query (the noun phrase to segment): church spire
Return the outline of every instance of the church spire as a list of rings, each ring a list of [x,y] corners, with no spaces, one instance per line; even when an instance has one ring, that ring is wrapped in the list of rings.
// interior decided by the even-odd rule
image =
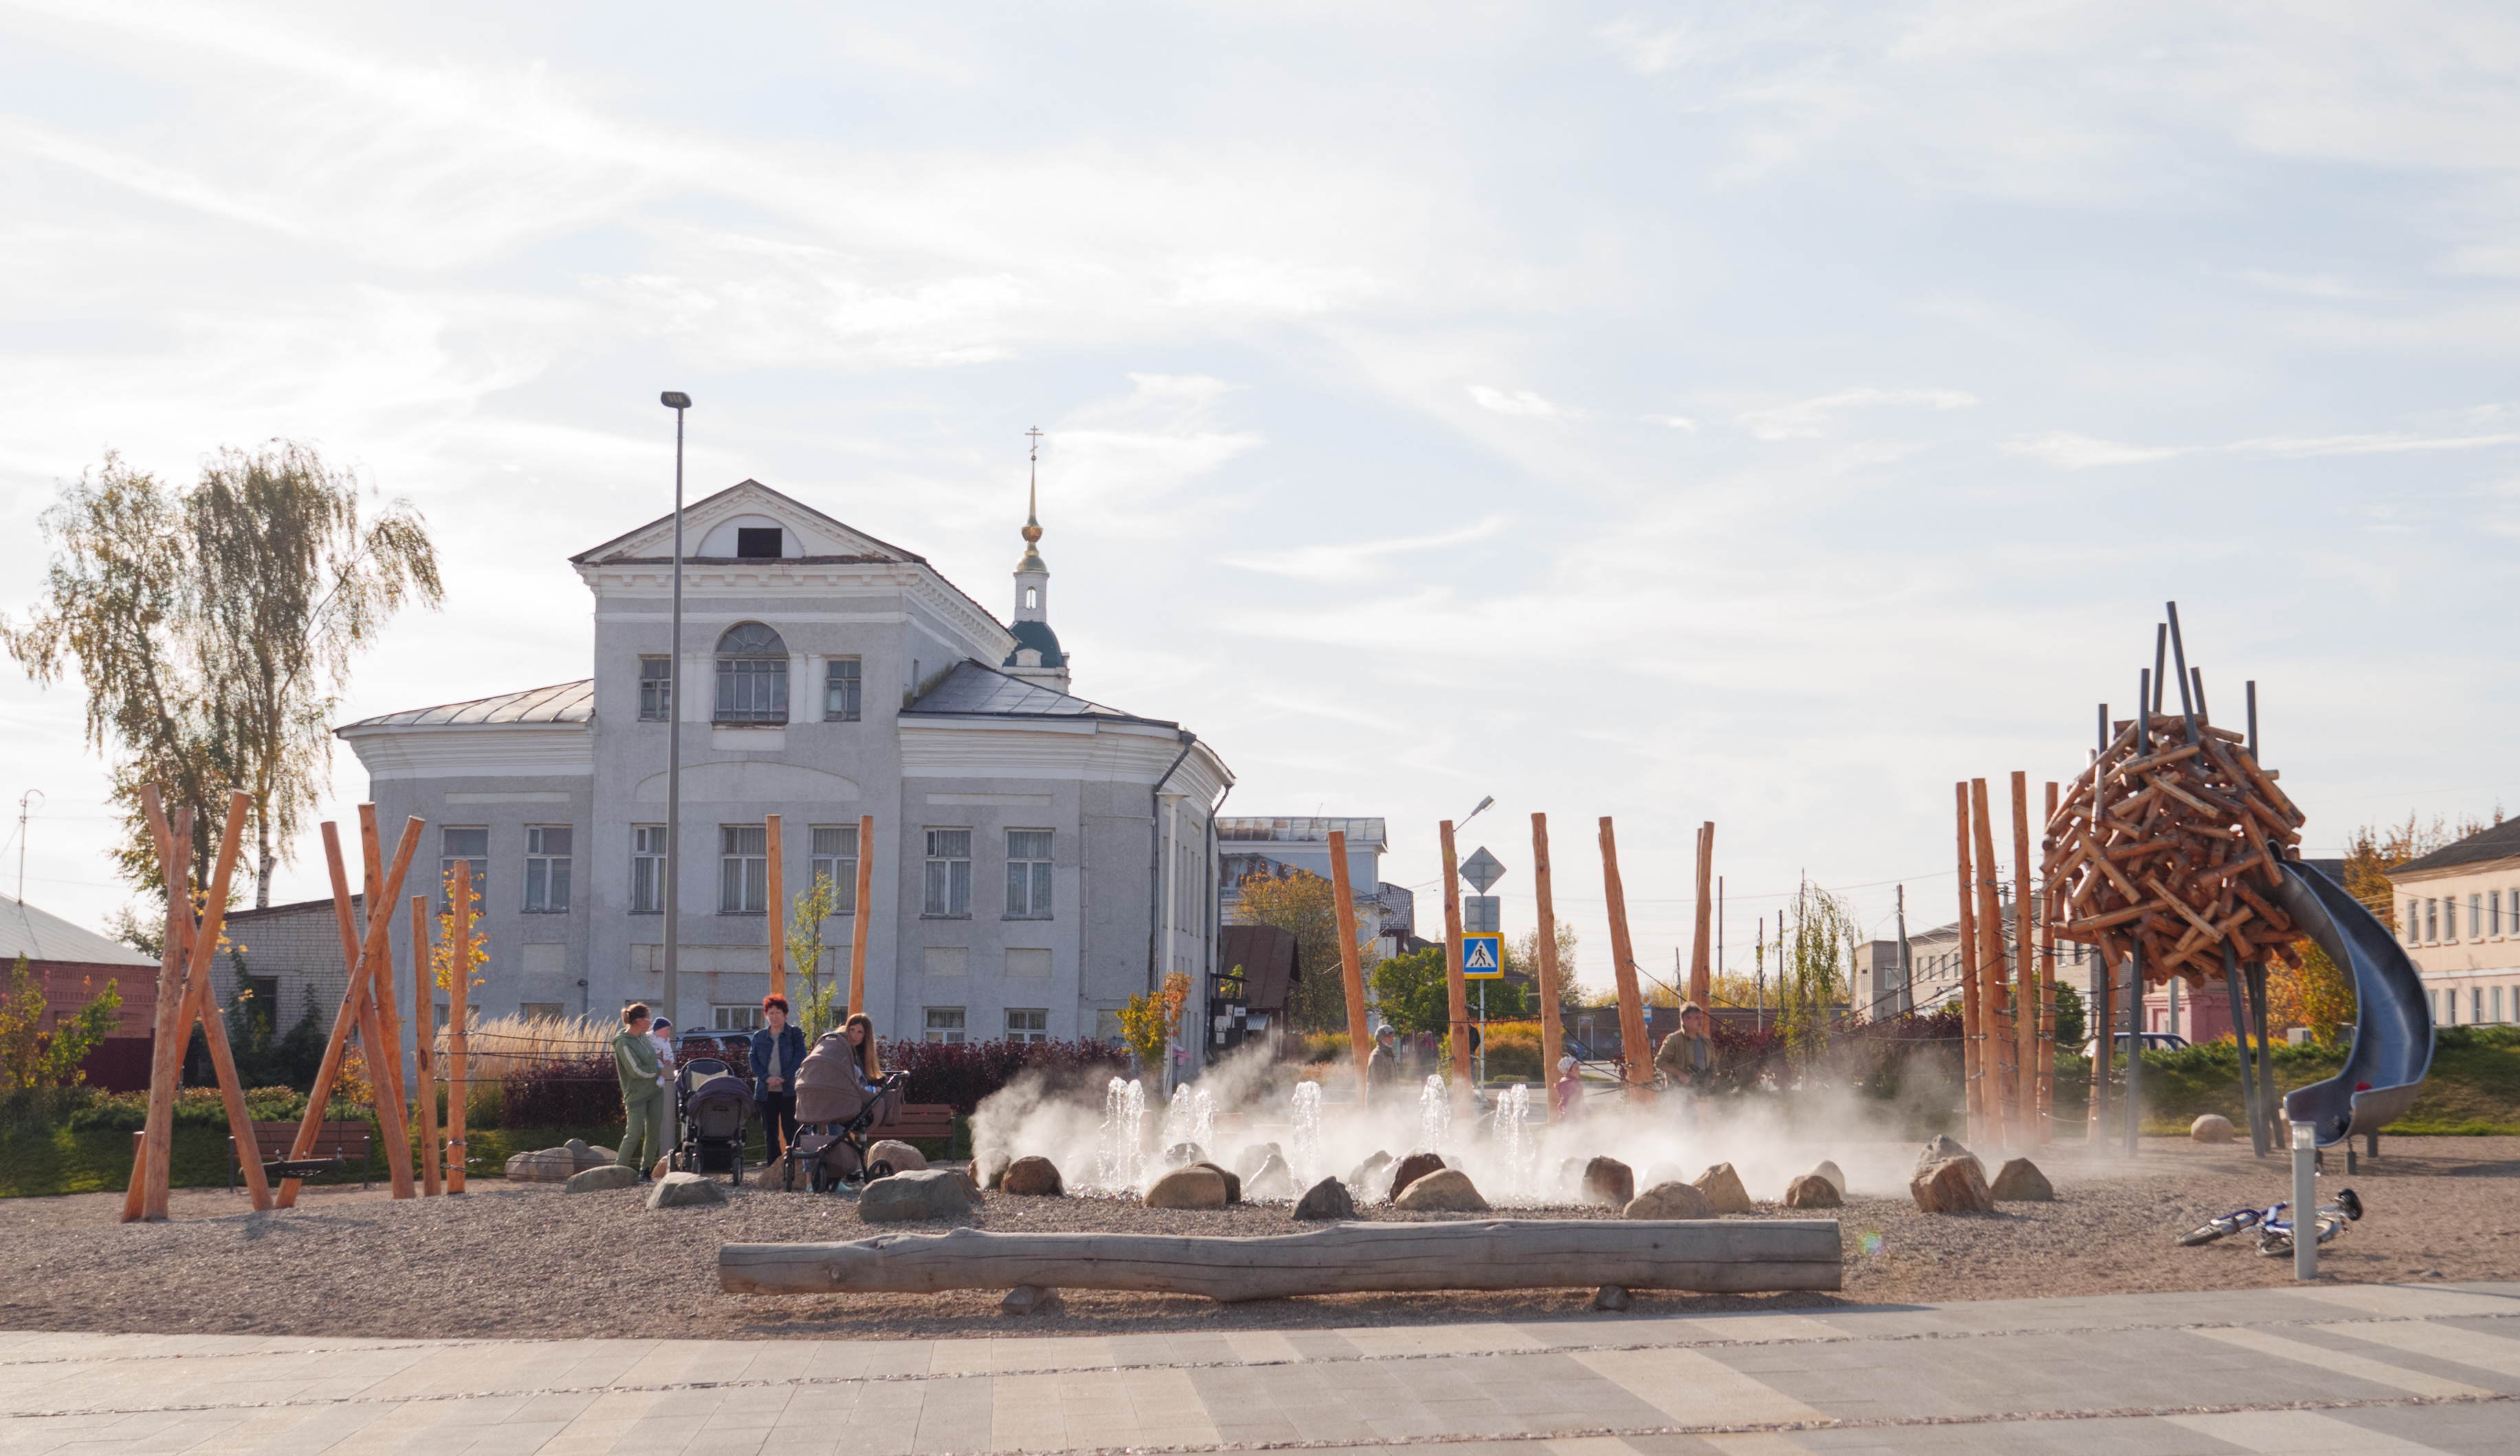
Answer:
[[[1028,489],[1027,517],[1021,533],[1026,549],[1012,575],[1015,587],[1014,609],[1009,623],[1016,645],[1001,666],[1014,675],[1065,692],[1069,682],[1068,660],[1047,619],[1047,597],[1050,573],[1036,547],[1043,531],[1038,519],[1038,449],[1042,432],[1036,428],[1026,432],[1031,438],[1031,479]]]
[[[1027,518],[1020,533],[1026,544],[1024,555],[1016,569],[1018,576],[1032,571],[1047,576],[1047,566],[1036,548],[1043,533],[1037,514],[1038,483],[1038,442],[1043,433],[1036,427],[1026,431],[1031,438]]]

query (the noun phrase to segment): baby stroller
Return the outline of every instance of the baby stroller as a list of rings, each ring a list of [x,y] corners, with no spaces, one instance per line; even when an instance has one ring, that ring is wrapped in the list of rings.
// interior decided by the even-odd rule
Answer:
[[[734,1185],[741,1186],[748,1120],[753,1106],[749,1081],[732,1073],[726,1063],[713,1057],[699,1057],[686,1063],[676,1072],[677,1120],[682,1139],[671,1155],[669,1167],[677,1170],[731,1174]]]
[[[798,1134],[785,1164],[787,1188],[794,1189],[799,1164],[807,1169],[810,1189],[817,1192],[889,1175],[894,1170],[888,1162],[867,1163],[867,1132],[892,1115],[902,1103],[906,1073],[889,1073],[872,1089],[863,1082],[856,1054],[841,1031],[824,1035],[798,1067],[794,1079]]]

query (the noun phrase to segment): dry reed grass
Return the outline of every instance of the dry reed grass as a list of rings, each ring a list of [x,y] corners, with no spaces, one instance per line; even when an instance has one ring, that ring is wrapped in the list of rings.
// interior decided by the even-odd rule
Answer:
[[[529,1018],[512,1015],[474,1021],[468,1034],[467,1081],[476,1087],[500,1084],[520,1072],[549,1062],[605,1055],[619,1027],[617,1021],[600,1021],[590,1018]],[[435,1056],[441,1079],[447,1075],[449,1049],[446,1028],[437,1032]]]

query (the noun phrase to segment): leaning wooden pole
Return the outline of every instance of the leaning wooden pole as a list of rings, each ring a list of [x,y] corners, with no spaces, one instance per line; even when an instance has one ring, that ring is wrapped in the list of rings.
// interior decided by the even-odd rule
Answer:
[[[1447,999],[1454,1081],[1457,1096],[1467,1096],[1473,1076],[1469,1033],[1470,1026],[1463,970],[1462,928],[1459,889],[1459,872],[1454,820],[1442,820],[1440,826],[1440,845],[1445,900]]]
[[[1598,840],[1602,862],[1615,982],[1619,998],[1622,1049],[1622,1077],[1631,1102],[1652,1101],[1652,1055],[1633,950],[1616,850],[1613,819],[1605,815],[1598,819]]]
[[[1344,831],[1333,829],[1328,835],[1331,877],[1337,932],[1339,936],[1349,1032],[1361,1105],[1370,1094],[1369,1069],[1373,1040],[1366,1004],[1356,914],[1354,905]]]
[[[2014,870],[2014,922],[2013,956],[2015,1063],[2014,1118],[2023,1134],[2022,1147],[2035,1147],[2045,1143],[2045,1125],[2039,1109],[2039,1018],[2038,972],[2032,955],[2036,919],[2032,888],[2027,775],[2016,770],[2009,776]]]
[[[1544,1084],[1554,1079],[1563,1044],[1553,900],[1546,814],[1534,813],[1531,816],[1537,915],[1535,953],[1541,1009],[1543,1055],[1541,1074]]]
[[[874,820],[872,816],[862,816],[859,822],[851,941],[848,1012],[856,1014],[865,1012],[865,979],[867,947],[872,919],[872,875],[874,860]]]
[[[2055,906],[2048,903],[2056,896],[2057,888],[2051,880],[2042,885],[2040,910],[2040,987],[2039,1125],[2043,1142],[2053,1138],[2056,1049],[2056,966]],[[2050,780],[2045,786],[2045,822],[2052,821],[2058,809],[2060,785]]]
[[[454,906],[449,950],[449,1045],[446,1189],[449,1195],[464,1194],[469,1157],[466,1136],[467,1102],[469,1095],[468,1065],[472,890],[470,860],[460,860],[456,864],[452,887]]]
[[[770,993],[785,998],[787,993],[786,918],[788,907],[785,898],[782,830],[781,815],[770,814],[765,816],[766,857],[766,892],[768,906],[768,987]]]
[[[144,1115],[144,1126],[133,1135],[133,1158],[119,1221],[138,1221],[146,1215],[149,1155],[157,1089],[156,1051],[171,1044],[182,1019],[180,999],[169,996],[165,983],[169,974],[162,961],[162,953],[179,949],[172,942],[190,932],[190,915],[174,917],[171,903],[165,932],[169,943],[161,949],[160,986],[153,1009],[153,1066],[149,1114]],[[174,836],[167,826],[158,786],[144,783],[141,793],[146,821],[152,832],[162,883],[173,884],[183,877],[172,872]],[[172,1103],[170,1091],[168,1109],[170,1137]]]
[[[1704,821],[1696,835],[1694,915],[1687,997],[1702,1006],[1711,1006],[1712,981],[1710,954],[1711,937],[1714,821]]]
[[[337,930],[341,944],[345,980],[341,1003],[315,1077],[297,1136],[292,1140],[292,1157],[300,1156],[299,1149],[310,1149],[319,1131],[345,1050],[348,1031],[357,1023],[361,987],[357,927],[336,824],[327,820],[320,826],[330,879]],[[293,1207],[300,1181],[295,1178],[285,1178],[279,1189],[278,1206],[284,1208]]]
[[[442,1151],[439,1146],[434,1042],[433,982],[430,972],[427,895],[409,898],[409,922],[412,964],[414,1049],[413,1071],[415,1083],[421,1182],[424,1197],[442,1194]]]
[[[272,1199],[232,1048],[209,973],[220,941],[227,901],[242,842],[243,826],[250,811],[250,797],[242,790],[232,790],[202,918],[191,935],[187,980],[187,1008],[181,1019],[180,1034],[187,1041],[196,1019],[201,1025],[231,1133],[239,1152],[240,1169],[256,1213],[270,1210]]]
[[[1988,1083],[1989,1134],[2004,1147],[2018,1146],[2011,1117],[2017,1071],[2011,1039],[2005,983],[2005,950],[1987,780],[1980,778],[1970,780],[1972,828],[1976,862],[1977,924],[1980,943],[1981,991],[1980,1017],[1987,1051],[1983,1062]]]
[[[1961,988],[1964,1101],[1968,1142],[1980,1143],[1986,1135],[1987,1080],[1984,1075],[1984,1045],[1982,1037],[1979,972],[1980,949],[1976,934],[1975,888],[1970,838],[1968,783],[1964,780],[1956,783],[1957,813],[1957,860],[1958,914],[1956,953]]]
[[[173,1110],[180,1082],[182,1059],[189,1037],[181,1021],[185,995],[184,972],[193,917],[190,903],[189,870],[192,810],[180,808],[168,832],[169,848],[159,861],[168,899],[156,1013],[149,1104],[144,1125],[141,1217],[153,1221],[167,1218]],[[143,786],[143,804],[155,821],[164,821],[156,784]]]
[[[400,1043],[399,992],[393,972],[390,932],[394,895],[379,896],[375,874],[380,851],[374,804],[359,805],[364,862],[370,871],[362,905],[373,935],[366,973],[371,1013],[361,1019],[363,1044],[368,1046],[381,1133],[383,1140],[391,1196],[398,1200],[416,1196]]]

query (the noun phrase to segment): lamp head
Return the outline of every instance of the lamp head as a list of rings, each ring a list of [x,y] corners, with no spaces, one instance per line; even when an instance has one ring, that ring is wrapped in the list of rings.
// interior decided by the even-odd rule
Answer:
[[[669,390],[660,394],[660,403],[665,407],[677,410],[689,409],[693,402],[686,392]]]

